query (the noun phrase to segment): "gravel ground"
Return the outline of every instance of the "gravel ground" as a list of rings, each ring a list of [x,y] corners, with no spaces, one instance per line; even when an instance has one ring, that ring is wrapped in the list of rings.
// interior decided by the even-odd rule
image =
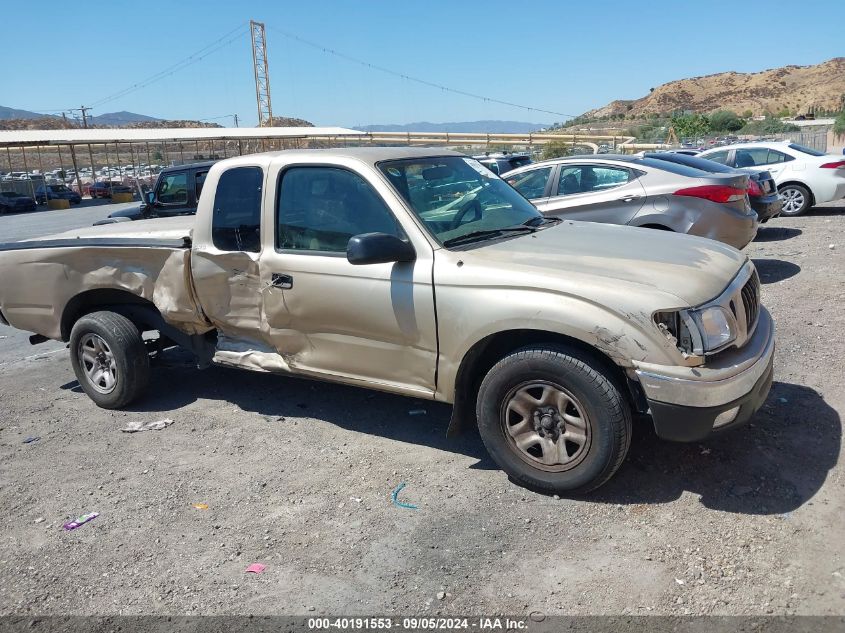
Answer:
[[[196,372],[185,356],[173,352],[158,362],[150,394],[128,412],[98,410],[79,389],[61,346],[28,348],[23,334],[0,328],[0,523],[0,614],[449,614],[486,613],[529,614],[845,614],[845,552],[841,414],[845,411],[843,317],[845,262],[845,205],[832,205],[801,218],[772,220],[749,249],[764,283],[764,301],[775,317],[779,335],[774,390],[751,425],[703,444],[674,444],[657,440],[645,419],[638,422],[628,459],[611,482],[589,498],[568,501],[536,494],[515,486],[490,462],[475,432],[455,441],[445,439],[449,408],[363,390],[218,368]],[[125,434],[122,426],[167,418],[175,422],[163,430]],[[61,531],[61,523],[93,510],[101,516],[73,532]],[[405,482],[399,499],[419,506],[415,511],[390,504],[391,490]],[[256,561],[268,567],[259,575],[244,573]]]

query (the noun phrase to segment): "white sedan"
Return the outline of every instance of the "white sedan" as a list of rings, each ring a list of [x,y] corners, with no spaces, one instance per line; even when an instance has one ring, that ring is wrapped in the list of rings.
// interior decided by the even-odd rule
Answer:
[[[800,215],[811,206],[845,198],[845,156],[826,154],[789,141],[779,142],[762,142],[738,144],[702,152],[697,156],[736,168],[759,168],[769,171],[777,184],[779,193],[783,202],[782,215],[793,216]]]

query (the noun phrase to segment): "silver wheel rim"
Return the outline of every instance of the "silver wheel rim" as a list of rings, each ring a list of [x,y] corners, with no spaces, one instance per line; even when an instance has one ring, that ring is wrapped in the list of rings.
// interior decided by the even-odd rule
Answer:
[[[794,213],[799,211],[804,206],[805,200],[804,194],[799,190],[791,188],[787,188],[779,194],[782,200],[783,206],[782,211],[786,213]]]
[[[591,440],[591,423],[580,402],[569,391],[554,383],[543,381],[532,381],[518,386],[511,390],[504,400],[500,417],[504,433],[510,445],[523,460],[533,467],[549,472],[560,472],[572,469],[580,464],[588,453]]]
[[[90,333],[84,335],[80,341],[78,349],[78,354],[80,365],[89,384],[99,393],[107,394],[113,391],[117,382],[117,374],[114,356],[105,340],[97,334]]]

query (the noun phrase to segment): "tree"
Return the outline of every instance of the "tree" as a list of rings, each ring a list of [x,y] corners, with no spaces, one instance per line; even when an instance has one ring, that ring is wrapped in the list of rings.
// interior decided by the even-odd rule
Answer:
[[[684,138],[699,137],[707,134],[711,129],[711,125],[710,121],[705,115],[699,114],[688,114],[686,115],[676,115],[672,117],[671,122],[679,138]]]
[[[555,140],[547,143],[543,146],[542,159],[545,160],[562,157],[570,156],[579,153],[577,147],[568,142],[561,140]]]
[[[845,135],[845,109],[839,113],[834,122],[833,130],[836,135]]]
[[[749,109],[746,109],[742,114],[743,118],[747,119],[751,119],[753,116],[753,111]]]
[[[711,114],[709,118],[710,126],[714,132],[736,132],[744,126],[744,121],[734,112],[727,110],[720,110]]]

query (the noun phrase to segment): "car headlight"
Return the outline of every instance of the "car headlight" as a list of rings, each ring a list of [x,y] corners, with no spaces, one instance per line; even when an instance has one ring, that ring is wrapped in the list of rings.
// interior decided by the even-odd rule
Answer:
[[[656,312],[653,318],[659,329],[672,339],[680,350],[688,354],[702,355],[720,350],[735,340],[737,336],[737,328],[734,316],[721,306],[711,306],[699,309],[692,309],[669,312]]]

